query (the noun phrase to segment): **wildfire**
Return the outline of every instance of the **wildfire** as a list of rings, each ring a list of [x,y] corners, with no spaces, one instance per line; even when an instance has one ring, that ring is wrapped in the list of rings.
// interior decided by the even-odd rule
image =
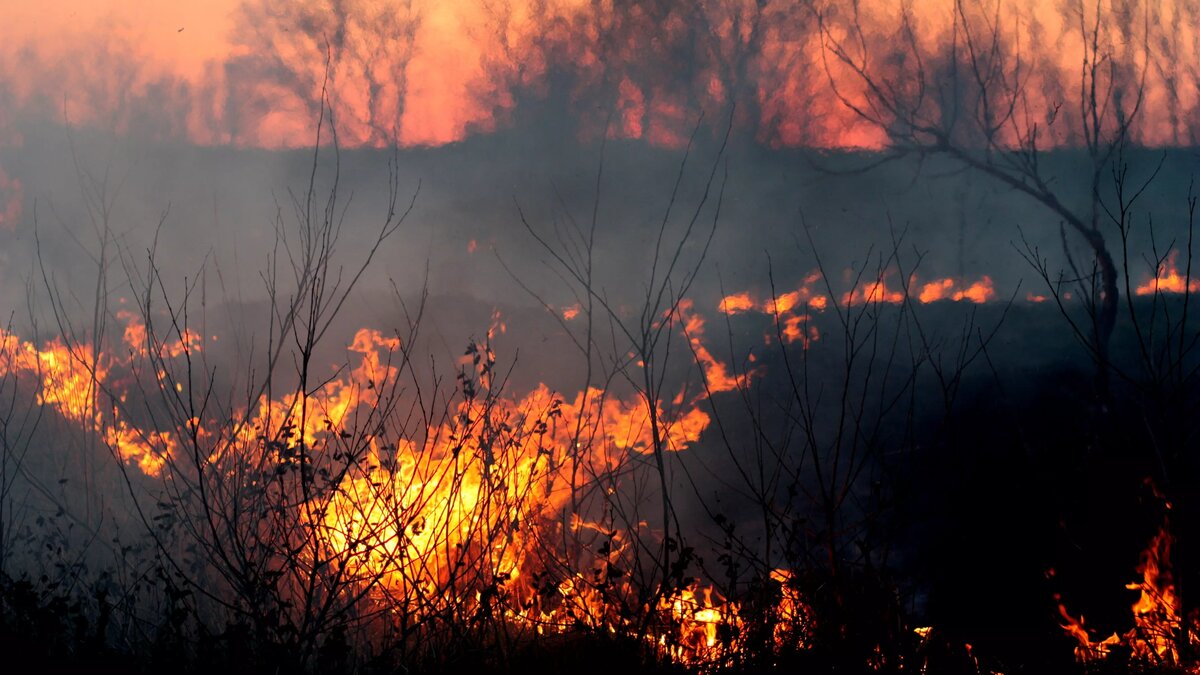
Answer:
[[[879,304],[902,304],[907,296],[903,289],[893,289],[888,287],[888,274],[884,273],[874,280],[858,285],[843,294],[841,301],[844,306]]]
[[[817,284],[822,280],[819,271],[811,271],[804,279],[799,288],[760,301],[756,300],[750,292],[741,292],[724,297],[717,306],[722,313],[736,314],[754,311],[770,315],[786,315],[798,309],[825,310],[828,304],[828,297],[816,289]]]
[[[626,572],[636,554],[626,530],[570,507],[584,489],[589,493],[658,448],[678,453],[697,441],[710,422],[698,403],[706,396],[675,396],[670,407],[635,396],[626,400],[593,386],[567,398],[542,385],[518,398],[493,390],[491,338],[504,330],[502,318],[495,314],[485,343],[469,348],[461,377],[463,396],[443,423],[428,426],[421,434],[388,438],[386,420],[375,420],[379,432],[361,436],[354,424],[386,406],[401,373],[395,362],[402,341],[372,329],[360,329],[346,347],[354,365],[314,390],[258,401],[254,409],[233,414],[245,424],[187,419],[188,456],[198,451],[209,471],[234,476],[263,465],[272,477],[296,470],[312,477],[331,468],[330,459],[360,443],[366,454],[346,464],[335,482],[298,508],[298,515],[316,534],[302,553],[314,568],[335,564],[347,578],[361,581],[374,599],[416,617],[436,616],[452,607],[474,612],[500,607],[507,619],[540,632],[568,630],[583,623],[598,629],[633,630],[616,608],[636,595]],[[141,317],[120,312],[128,357],[96,353],[88,346],[52,340],[40,348],[7,332],[0,333],[1,368],[36,382],[39,402],[90,431],[148,476],[170,477],[189,469],[181,462],[179,433],[138,428],[122,412],[120,391],[132,359],[154,348],[162,364],[200,349],[199,336],[183,330],[178,339],[155,346]],[[730,647],[720,625],[738,626],[738,605],[718,598],[712,589],[694,586],[664,595],[652,609],[667,626],[646,637],[679,662],[705,663]],[[745,383],[745,376],[732,376],[704,345],[704,321],[685,300],[667,320],[677,321],[706,377],[707,392],[728,391]],[[557,572],[549,597],[544,590],[550,567],[545,556],[564,535],[586,543],[574,562],[595,573]],[[800,604],[793,591],[786,590],[782,616],[796,617]],[[159,371],[156,384],[173,395],[176,385],[170,373]]]
[[[757,305],[748,292],[743,292],[724,297],[717,307],[722,312],[730,314],[735,314],[753,310]]]
[[[638,537],[655,535],[646,521],[615,523],[595,496],[613,494],[619,477],[659,451],[680,452],[696,444],[711,422],[701,403],[710,395],[746,387],[752,373],[735,374],[705,345],[705,319],[686,298],[660,319],[676,323],[707,384],[699,396],[683,388],[667,403],[590,387],[567,397],[543,384],[514,397],[495,384],[492,339],[505,331],[503,317],[494,312],[484,342],[470,346],[460,363],[460,396],[442,421],[426,423],[420,433],[400,433],[380,414],[399,387],[402,340],[365,327],[347,343],[348,364],[318,387],[272,398],[262,395],[250,409],[233,412],[244,425],[195,418],[167,431],[137,426],[123,410],[132,360],[153,352],[158,386],[172,393],[182,388],[169,371],[172,361],[195,354],[202,348],[200,335],[181,328],[173,340],[157,340],[141,316],[118,311],[125,356],[58,338],[39,346],[0,330],[0,370],[30,378],[40,402],[91,433],[148,476],[170,480],[181,468],[180,457],[199,456],[212,472],[233,476],[259,466],[269,475],[327,475],[328,485],[296,503],[296,518],[314,533],[299,553],[313,569],[329,568],[363,587],[365,597],[415,620],[495,611],[513,625],[536,633],[565,632],[579,627],[637,634],[675,662],[704,666],[728,662],[750,632],[745,606],[697,582],[666,591],[640,609],[652,615],[650,624],[637,624],[627,611],[638,595],[629,570],[638,563]],[[1080,661],[1103,659],[1121,647],[1140,660],[1179,664],[1179,631],[1200,634],[1195,617],[1184,622],[1169,567],[1171,540],[1166,523],[1141,558],[1133,630],[1097,640],[1060,605],[1065,630],[1077,639]],[[762,301],[745,292],[727,297],[719,305],[727,313],[758,311],[776,316],[786,340],[807,344],[819,334],[806,332],[812,315],[826,309],[828,298],[811,289],[819,279],[811,274],[800,288]],[[768,620],[775,646],[802,647],[815,619],[787,569],[775,569],[767,577],[775,589]],[[983,302],[994,296],[990,278],[968,284],[943,279],[923,285],[922,303],[940,300]],[[864,301],[890,295],[882,279],[861,288]],[[560,544],[565,540],[577,542],[568,553]]]
[[[816,289],[823,280],[819,271],[811,271],[798,288],[759,302],[749,290],[724,296],[717,306],[720,311],[732,315],[755,312],[772,316],[778,321],[778,333],[786,344],[800,343],[805,350],[820,339],[820,331],[816,324],[815,314],[824,312],[829,304],[829,296]],[[923,304],[947,301],[983,304],[997,299],[993,280],[987,274],[972,282],[950,277],[922,283],[913,275],[909,280],[909,286],[916,300]],[[858,285],[842,294],[840,300],[844,306],[872,304],[901,304],[909,296],[904,289],[890,288],[888,281],[891,273],[885,272],[877,278]],[[853,277],[853,271],[846,269],[845,277]],[[773,337],[769,334],[765,340],[770,343]],[[1030,302],[1037,301],[1031,295]]]
[[[946,278],[927,283],[922,286],[918,295],[919,302],[928,303],[946,300],[959,301],[966,300],[978,304],[982,304],[995,299],[996,295],[991,277],[985,275],[978,280],[968,285],[952,278]]]
[[[997,299],[992,279],[985,275],[976,281],[968,283],[963,280],[948,277],[918,284],[915,274],[909,281],[908,289],[912,289],[917,300],[924,305],[941,301],[967,301],[977,304],[983,304]],[[842,301],[844,305],[881,304],[901,304],[907,296],[905,290],[891,288],[888,283],[889,274],[885,273],[875,279],[864,283],[843,295]]]
[[[742,292],[725,296],[718,305],[719,311],[732,315],[751,312],[756,312],[774,317],[784,342],[789,344],[798,342],[806,349],[820,339],[820,333],[813,319],[812,312],[823,312],[828,306],[828,296],[815,289],[821,278],[819,271],[812,271],[804,279],[799,288],[759,301],[755,300],[750,292]],[[771,341],[769,334],[766,342]]]
[[[684,325],[684,332],[688,339],[695,358],[703,370],[708,392],[726,392],[745,386],[747,382],[747,375],[729,375],[727,367],[713,356],[703,342],[705,323],[704,318],[694,311],[694,306],[691,300],[683,300],[678,307],[679,315]]]
[[[1135,294],[1141,296],[1151,296],[1160,293],[1193,293],[1200,292],[1200,280],[1189,274],[1180,272],[1177,265],[1177,251],[1172,250],[1168,255],[1165,261],[1157,266],[1155,277],[1136,287]]]
[[[512,399],[484,389],[462,401],[448,423],[429,429],[422,439],[406,438],[389,448],[373,441],[364,473],[347,476],[330,497],[309,510],[319,515],[329,550],[338,552],[348,572],[376,582],[377,593],[419,617],[464,603],[471,612],[499,603],[507,619],[542,633],[568,630],[580,625],[617,632],[636,628],[616,609],[636,595],[625,569],[635,563],[627,532],[568,508],[579,494],[571,476],[585,476],[596,482],[628,468],[629,458],[651,453],[657,445],[678,452],[696,442],[710,421],[697,404],[703,398],[674,397],[672,412],[659,405],[654,412],[663,425],[662,437],[656,441],[645,400],[623,400],[595,387],[566,398],[541,385],[523,397]],[[693,585],[660,597],[654,609],[668,627],[645,636],[669,657],[682,663],[708,663],[729,653],[740,622],[738,604],[721,599],[712,589]],[[703,344],[704,321],[685,300],[675,314],[706,378],[709,394],[743,385],[745,376],[732,376]],[[593,573],[572,572],[555,579],[545,568],[545,552],[563,535],[602,542],[584,548],[581,568]],[[779,612],[781,625],[790,626],[807,616],[797,593],[787,585],[791,574],[779,569],[771,577],[784,586]],[[384,365],[398,345],[370,337],[361,341],[363,357],[383,380],[396,375]],[[477,381],[494,367],[494,354],[486,343],[472,348],[466,381]],[[476,590],[472,596],[437,596],[437,590],[462,581],[463,568],[473,570],[466,582]],[[355,409],[353,397],[331,396],[348,402],[343,412]],[[559,515],[570,512],[570,523],[564,524]],[[362,378],[361,368],[349,380]]]
[[[129,349],[136,352],[148,348],[146,327],[140,318],[132,312],[125,310],[121,310],[116,313],[117,319],[125,322],[123,334],[123,341]],[[175,358],[199,351],[202,347],[203,339],[199,334],[185,328],[178,338],[155,346],[159,353],[168,358]]]

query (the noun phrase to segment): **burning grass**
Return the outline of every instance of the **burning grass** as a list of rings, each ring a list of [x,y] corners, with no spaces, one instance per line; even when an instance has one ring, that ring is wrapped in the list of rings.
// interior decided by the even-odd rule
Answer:
[[[458,363],[455,385],[436,394],[437,407],[422,408],[409,336],[359,328],[345,344],[345,363],[311,385],[297,384],[211,405],[223,414],[205,414],[199,402],[219,395],[210,383],[198,382],[208,347],[195,331],[178,324],[161,337],[136,313],[120,311],[111,350],[58,336],[38,345],[5,331],[0,376],[112,452],[138,490],[160,495],[147,517],[161,564],[191,568],[164,582],[167,591],[211,597],[185,605],[191,621],[225,606],[257,632],[254,643],[289,645],[304,656],[294,667],[308,669],[335,634],[357,649],[387,649],[393,663],[435,664],[440,652],[465,639],[495,667],[537,645],[589,636],[623,640],[650,661],[703,671],[825,662],[831,638],[855,623],[837,616],[855,606],[841,590],[828,598],[829,568],[765,566],[728,584],[677,534],[668,539],[654,511],[653,458],[660,453],[687,453],[723,420],[712,397],[747,393],[771,373],[763,362],[744,372],[720,359],[708,336],[708,322],[686,298],[654,320],[685,345],[703,388],[680,382],[664,401],[610,385],[564,395],[543,384],[525,393],[510,394],[492,342],[504,320],[496,313],[485,340],[470,343]],[[1197,637],[1170,572],[1172,537],[1165,523],[1142,556],[1132,629],[1102,639],[1060,602],[1059,611],[1080,665],[1128,663],[1197,671],[1182,647]],[[727,296],[716,308],[725,316],[757,313],[772,322],[782,348],[808,355],[839,313],[892,304],[878,289],[883,277],[832,301],[814,289],[824,278],[812,273],[799,289],[759,302],[749,292]],[[941,649],[959,650],[978,672],[996,671],[966,643],[947,643],[937,627],[910,625],[900,612],[898,631],[867,635],[861,663],[873,670],[927,671]],[[986,302],[996,294],[987,278],[977,284],[911,282],[914,306],[941,300]],[[739,564],[731,555],[721,563],[731,570]],[[789,337],[795,326],[810,339]]]

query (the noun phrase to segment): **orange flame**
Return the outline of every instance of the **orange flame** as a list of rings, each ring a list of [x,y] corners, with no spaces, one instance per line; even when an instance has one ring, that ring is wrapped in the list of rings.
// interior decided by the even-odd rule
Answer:
[[[967,300],[977,304],[981,304],[994,300],[996,295],[993,283],[990,277],[985,275],[977,281],[964,286],[964,282],[951,278],[946,278],[926,283],[922,286],[918,295],[919,302],[928,303],[946,300],[958,301]]]
[[[300,515],[323,534],[308,555],[326,560],[332,551],[351,578],[376,579],[379,592],[394,601],[441,588],[464,562],[476,568],[480,579],[491,579],[510,600],[509,617],[543,629],[567,628],[586,615],[596,627],[621,625],[594,581],[571,575],[558,582],[557,602],[546,604],[528,577],[535,568],[542,539],[573,496],[569,475],[603,476],[657,446],[676,453],[695,443],[711,421],[696,399],[676,398],[676,410],[655,402],[661,436],[653,435],[648,404],[639,396],[626,401],[594,387],[565,399],[542,384],[521,398],[502,397],[484,384],[495,358],[488,343],[474,346],[464,367],[483,388],[463,398],[443,424],[430,426],[420,437],[403,437],[389,445],[373,434],[366,443],[370,453],[339,481],[337,489],[317,498]],[[258,400],[256,409],[233,414],[248,423],[230,427],[211,420],[188,420],[190,443],[201,442],[214,468],[224,461],[253,461],[256,453],[284,466],[297,460],[285,446],[262,442],[276,433],[311,452],[340,443],[356,418],[378,405],[401,373],[393,361],[402,343],[373,329],[360,329],[346,347],[357,363],[314,391]],[[127,367],[130,360],[107,355],[94,356],[90,347],[53,340],[40,348],[7,332],[0,332],[0,369],[36,378],[40,404],[55,408],[65,418],[93,431],[122,457],[152,477],[175,471],[180,439],[170,433],[136,428],[115,404],[110,410],[100,403],[121,385],[108,381],[111,371]],[[692,638],[671,641],[679,659],[693,659],[717,643],[716,622],[730,620],[736,605],[716,606],[709,591],[689,592],[671,596],[657,611],[681,613],[676,620]],[[708,380],[708,391],[727,391],[745,381],[729,373],[703,344],[704,321],[685,300],[675,314]],[[151,347],[143,319],[122,310],[123,334],[131,359]],[[624,534],[590,522],[573,511],[571,530],[604,532],[615,542],[604,560],[622,555]],[[198,335],[183,330],[180,339],[160,345],[162,363],[200,348]],[[158,372],[158,386],[172,392],[177,386],[168,372]],[[484,603],[484,587],[477,587],[475,598],[448,598],[446,602]],[[504,330],[499,313],[493,316],[488,338]],[[429,599],[407,609],[419,612],[436,611]]]
[[[1165,261],[1157,267],[1155,277],[1138,286],[1135,290],[1135,294],[1139,296],[1151,296],[1160,293],[1193,293],[1200,292],[1200,280],[1179,271],[1177,265],[1177,255],[1178,251],[1172,250],[1168,255]]]
[[[732,314],[736,314],[749,311],[753,309],[757,306],[748,292],[743,292],[727,296],[719,303],[718,308],[721,312]]]
[[[176,444],[172,436],[155,432],[144,432],[129,425],[116,409],[104,410],[100,404],[100,390],[110,370],[104,356],[97,357],[90,346],[76,343],[69,346],[60,338],[53,339],[40,349],[4,330],[0,330],[0,372],[33,378],[37,382],[37,403],[55,409],[65,418],[95,432],[126,461],[134,463],[147,475],[157,475],[163,466],[162,452],[172,452]]]
[[[866,282],[843,294],[842,303],[847,306],[873,304],[898,304],[903,303],[906,296],[904,290],[893,290],[888,287],[886,273],[875,280]]]
[[[1097,662],[1105,659],[1118,647],[1128,651],[1131,663],[1178,665],[1187,665],[1186,672],[1200,672],[1200,664],[1182,664],[1179,643],[1184,631],[1191,642],[1200,636],[1200,617],[1192,616],[1186,622],[1181,615],[1181,601],[1176,591],[1170,568],[1170,558],[1173,541],[1167,521],[1142,552],[1137,571],[1142,579],[1126,584],[1127,589],[1140,591],[1139,599],[1131,606],[1135,626],[1123,635],[1115,633],[1103,639],[1095,639],[1085,625],[1083,617],[1074,618],[1063,604],[1059,602],[1059,611],[1064,621],[1063,629],[1078,642],[1075,651],[1077,660],[1082,663]]]

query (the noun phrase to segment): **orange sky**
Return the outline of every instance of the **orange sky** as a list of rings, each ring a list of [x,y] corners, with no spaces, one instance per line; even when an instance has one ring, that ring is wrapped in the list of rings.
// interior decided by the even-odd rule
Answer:
[[[0,0],[0,59],[19,63],[21,51],[33,46],[41,59],[54,60],[62,53],[73,53],[82,45],[102,44],[114,38],[137,49],[141,64],[151,75],[172,75],[193,83],[201,81],[207,65],[220,64],[236,50],[231,42],[236,10],[244,0],[208,0],[189,2],[158,0],[52,0],[48,5]],[[419,143],[442,143],[460,138],[466,125],[479,122],[477,113],[463,109],[467,83],[479,74],[480,53],[478,45],[466,35],[475,3],[434,0],[417,0],[422,22],[417,51],[409,66],[410,78],[409,112],[399,125],[403,136]],[[272,138],[268,132],[268,144],[292,144],[281,139]],[[32,83],[33,89],[55,87],[52,83]],[[70,91],[60,95],[70,100]]]
[[[103,39],[103,31],[107,29],[132,38],[152,60],[188,77],[198,76],[205,62],[225,56],[229,50],[228,36],[232,25],[232,12],[241,0],[194,0],[187,2],[176,0],[49,0],[45,2],[27,2],[20,0],[4,0],[0,5],[0,40],[9,45],[33,42],[44,45],[59,45],[78,39]]]
[[[0,0],[0,92],[10,95],[0,105],[42,101],[38,117],[65,109],[71,122],[130,132],[146,129],[146,121],[132,108],[169,110],[155,128],[159,136],[183,135],[198,143],[236,143],[293,147],[311,142],[312,113],[285,91],[242,81],[230,86],[223,69],[237,53],[233,43],[237,9],[245,0],[50,0],[42,3]],[[514,14],[501,20],[486,14],[477,0],[413,0],[421,17],[414,52],[406,67],[408,94],[380,120],[366,120],[365,81],[344,67],[338,95],[345,142],[380,144],[380,128],[393,129],[402,144],[440,144],[503,124],[503,115],[511,110],[513,87],[534,85],[548,67],[529,46],[554,29],[532,15],[525,0],[507,2]],[[596,46],[602,32],[618,22],[612,17],[593,18],[555,57],[574,62],[581,87],[595,86],[615,69],[620,86],[577,110],[582,117],[608,105],[616,111],[620,135],[667,143],[681,142],[703,105],[719,111],[724,102],[693,99],[645,74],[656,53],[643,32],[636,43],[605,44],[602,56]],[[876,145],[880,130],[865,128],[829,91],[819,54],[793,58],[798,51],[820,52],[820,38],[779,33],[754,70],[763,117],[773,125],[769,144]],[[1146,116],[1160,114],[1146,123],[1145,141],[1169,144],[1190,121],[1161,115],[1174,87],[1184,110],[1195,116],[1197,98],[1195,68],[1200,49],[1183,0],[1142,0],[1177,43],[1167,64],[1181,64],[1169,87],[1150,83]],[[1051,79],[1070,88],[1078,81],[1078,31],[1063,20],[1075,5],[1061,0],[1003,0],[1004,23],[1022,26],[1023,52],[1032,52]],[[955,0],[913,0],[921,40],[932,44],[947,39]],[[897,0],[866,0],[861,9],[876,24],[883,45],[895,44]],[[575,21],[579,0],[547,0],[548,11],[567,22]],[[142,70],[126,82],[109,73],[133,59]],[[742,0],[703,5],[718,18],[741,7]],[[379,7],[378,0],[348,1],[360,13]],[[639,8],[635,5],[622,20],[635,23]],[[0,144],[8,111],[0,107]],[[658,71],[683,68],[667,60]],[[1061,104],[1070,93],[1049,93]],[[698,80],[689,85],[703,91],[708,82]],[[791,5],[787,2],[770,5],[772,12]],[[828,0],[829,7],[843,10],[843,4]],[[581,129],[596,120],[580,119]],[[320,62],[307,67],[319,73]],[[106,56],[105,45],[117,46]],[[1037,109],[1053,103],[1038,101]]]

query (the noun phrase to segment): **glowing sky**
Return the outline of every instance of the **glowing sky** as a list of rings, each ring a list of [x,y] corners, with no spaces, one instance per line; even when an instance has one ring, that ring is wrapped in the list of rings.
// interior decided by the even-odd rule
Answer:
[[[524,0],[507,2],[412,0],[419,21],[411,53],[374,84],[366,73],[397,51],[366,48],[338,65],[334,97],[345,143],[418,145],[447,143],[509,124],[517,90],[537,91],[554,65],[568,64],[574,82],[569,89],[581,129],[601,123],[607,110],[615,113],[615,135],[679,145],[699,112],[719,113],[732,97],[755,97],[759,141],[774,145],[876,145],[882,141],[879,128],[867,128],[831,94],[821,55],[823,39],[799,2],[765,3],[762,39],[738,83],[720,70],[748,37],[744,19],[757,4],[748,0],[711,0],[705,3],[668,5],[673,13],[665,19],[636,3],[582,3],[578,0],[546,0],[537,4]],[[323,62],[322,35],[334,4],[347,8],[367,27],[380,23],[373,13],[404,4],[397,0],[296,1],[256,0],[249,4],[296,12],[310,43],[272,63],[257,25],[246,25],[245,0],[53,0],[42,3],[0,0],[0,144],[13,141],[4,124],[22,114],[39,120],[50,116],[123,133],[272,147],[308,144]],[[1104,1],[1106,39],[1118,59],[1127,58],[1141,19],[1152,27],[1159,56],[1150,71],[1141,140],[1151,144],[1183,143],[1200,125],[1197,100],[1200,10],[1181,0]],[[1075,18],[1094,6],[1062,0],[1004,0],[1001,24],[1036,73],[1029,86],[1035,111],[1068,102],[1077,83],[1082,42]],[[918,0],[910,4],[919,43],[932,54],[950,39],[955,0]],[[868,0],[860,6],[878,50],[896,49],[899,12],[896,0]],[[699,37],[718,36],[695,52],[688,30],[699,15],[706,23]],[[847,16],[843,2],[817,0],[828,16]],[[986,8],[973,10],[978,26],[992,20]],[[279,79],[280,63],[291,73]]]

